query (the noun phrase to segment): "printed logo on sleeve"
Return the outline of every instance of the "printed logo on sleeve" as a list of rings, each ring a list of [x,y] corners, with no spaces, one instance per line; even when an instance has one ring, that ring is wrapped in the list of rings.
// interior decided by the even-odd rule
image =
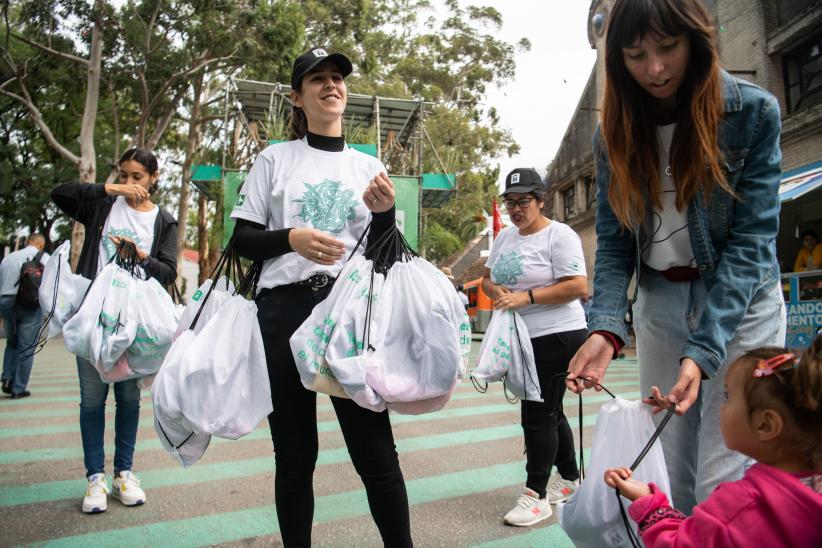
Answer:
[[[239,207],[243,206],[245,199],[245,195],[240,193],[237,197],[235,204],[236,207]]]
[[[192,296],[192,300],[194,301],[198,301],[202,298],[203,294],[203,292],[202,291],[198,289]]]
[[[581,269],[580,263],[576,261],[574,261],[569,264],[569,268],[574,271],[580,271]]]

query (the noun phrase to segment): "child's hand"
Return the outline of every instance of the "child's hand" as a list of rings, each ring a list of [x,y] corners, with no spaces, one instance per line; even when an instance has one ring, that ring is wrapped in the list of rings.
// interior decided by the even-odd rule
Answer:
[[[611,487],[618,488],[621,495],[632,501],[652,493],[647,483],[632,479],[632,470],[624,468],[614,468],[606,470],[604,478],[606,484]]]

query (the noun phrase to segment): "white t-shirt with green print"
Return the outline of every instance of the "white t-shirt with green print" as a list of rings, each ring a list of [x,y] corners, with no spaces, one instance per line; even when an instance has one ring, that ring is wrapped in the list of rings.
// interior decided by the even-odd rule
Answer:
[[[387,170],[380,161],[373,157],[347,147],[341,152],[330,152],[310,147],[304,140],[295,140],[268,146],[258,155],[241,188],[231,216],[265,225],[268,230],[288,228],[316,228],[345,243],[346,254],[343,260],[332,266],[325,266],[314,263],[293,252],[265,261],[258,288],[269,288],[304,280],[317,273],[325,273],[336,276],[367,225],[371,215],[363,202],[362,195],[372,179],[380,172]],[[364,251],[365,240],[357,253]]]
[[[525,236],[519,234],[519,229],[514,226],[507,227],[500,232],[494,242],[485,266],[491,270],[491,278],[494,283],[516,291],[522,291],[550,286],[567,276],[586,276],[585,262],[580,238],[568,225],[552,220],[548,225],[537,233]],[[525,322],[531,339],[549,334],[587,328],[584,311],[578,298],[568,303],[555,305],[530,305],[517,309]]]

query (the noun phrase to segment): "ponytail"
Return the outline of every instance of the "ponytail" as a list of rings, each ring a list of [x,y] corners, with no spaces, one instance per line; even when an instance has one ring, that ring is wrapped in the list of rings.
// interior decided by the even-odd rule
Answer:
[[[300,107],[293,106],[289,122],[289,133],[288,140],[298,140],[303,138],[307,134],[308,130],[306,115]]]

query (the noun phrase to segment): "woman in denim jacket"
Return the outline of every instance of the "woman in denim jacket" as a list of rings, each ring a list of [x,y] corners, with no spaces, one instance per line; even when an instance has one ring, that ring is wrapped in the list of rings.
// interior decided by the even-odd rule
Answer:
[[[596,386],[627,336],[624,318],[629,306],[627,294],[632,275],[637,277],[633,313],[642,391],[656,411],[675,404],[677,414],[661,435],[675,506],[687,512],[720,482],[740,479],[746,466],[746,457],[725,448],[719,429],[719,407],[723,400],[723,377],[728,364],[751,348],[784,344],[785,310],[780,288],[775,246],[780,206],[778,192],[781,176],[779,139],[781,126],[778,102],[769,93],[720,70],[711,18],[699,0],[616,0],[610,17],[606,45],[606,86],[601,125],[593,136],[597,175],[597,246],[593,303],[589,317],[589,338],[569,364],[568,388],[576,392]]]

